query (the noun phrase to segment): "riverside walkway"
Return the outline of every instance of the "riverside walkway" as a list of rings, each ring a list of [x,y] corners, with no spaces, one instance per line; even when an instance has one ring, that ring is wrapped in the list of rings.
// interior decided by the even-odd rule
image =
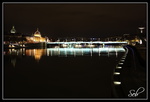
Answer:
[[[148,87],[146,84],[148,83],[147,77],[146,75],[148,74],[146,63],[146,56],[145,59],[142,59],[145,57],[140,57],[143,56],[143,53],[140,53],[142,49],[137,49],[137,47],[128,45],[125,47],[128,49],[128,53],[122,66],[122,69],[120,71],[119,81],[121,82],[121,85],[116,87],[116,97],[122,98],[126,98],[127,100],[127,98],[132,99],[130,98],[137,99],[146,99],[147,95]],[[146,48],[145,51],[144,55],[146,55]],[[143,50],[142,52],[144,52]]]

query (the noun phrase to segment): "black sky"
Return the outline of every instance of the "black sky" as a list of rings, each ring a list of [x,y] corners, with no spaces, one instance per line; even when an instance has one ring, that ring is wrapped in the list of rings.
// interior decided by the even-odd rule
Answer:
[[[17,31],[26,34],[31,34],[35,32],[38,27],[40,31],[42,35],[42,36],[55,37],[104,37],[117,35],[121,35],[126,33],[130,34],[134,34],[137,33],[139,25],[140,26],[146,26],[146,4],[141,4],[119,3],[115,4],[110,3],[104,4],[97,3],[93,4],[63,4],[47,4],[49,3],[41,4],[43,3],[35,4],[10,4],[4,3],[4,31],[10,31],[11,27],[14,25]]]

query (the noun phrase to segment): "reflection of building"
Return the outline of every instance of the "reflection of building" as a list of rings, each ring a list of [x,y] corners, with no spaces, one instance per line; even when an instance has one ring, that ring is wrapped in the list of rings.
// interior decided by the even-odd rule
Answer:
[[[39,61],[41,57],[41,56],[46,54],[45,51],[45,49],[26,49],[26,55],[29,56],[34,56],[35,58],[35,60]]]
[[[37,28],[37,30],[34,34],[34,35],[30,37],[26,37],[27,41],[27,42],[32,43],[46,42],[46,38],[42,37],[40,32],[38,30]]]
[[[14,68],[16,65],[16,58],[12,58],[11,61],[11,62]]]

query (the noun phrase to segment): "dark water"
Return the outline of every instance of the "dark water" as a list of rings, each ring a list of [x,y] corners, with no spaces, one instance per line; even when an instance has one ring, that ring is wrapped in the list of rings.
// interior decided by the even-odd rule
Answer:
[[[67,48],[63,49],[53,48],[47,49],[8,49],[4,51],[4,97],[7,98],[11,97],[18,98],[18,97],[23,98],[80,98],[112,98],[112,76],[113,70],[120,59],[124,53],[123,49],[119,48],[113,49],[109,48],[95,49],[71,49]]]

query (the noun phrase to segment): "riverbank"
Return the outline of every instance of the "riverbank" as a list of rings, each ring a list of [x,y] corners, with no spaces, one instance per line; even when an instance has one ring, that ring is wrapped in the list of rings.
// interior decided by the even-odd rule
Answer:
[[[120,97],[123,98],[132,98],[136,99],[135,98],[139,99],[140,98],[145,99],[146,97],[147,90],[148,90],[146,86],[147,81],[146,78],[147,80],[146,73],[147,72],[146,65],[146,48],[145,48],[141,46],[128,46],[130,45],[126,46],[128,49],[128,53],[124,63],[122,67],[122,69],[120,73],[121,73],[120,75],[121,87],[123,94],[124,95]],[[137,95],[132,95],[135,93],[137,93]],[[140,89],[139,90],[139,91],[136,90]]]

